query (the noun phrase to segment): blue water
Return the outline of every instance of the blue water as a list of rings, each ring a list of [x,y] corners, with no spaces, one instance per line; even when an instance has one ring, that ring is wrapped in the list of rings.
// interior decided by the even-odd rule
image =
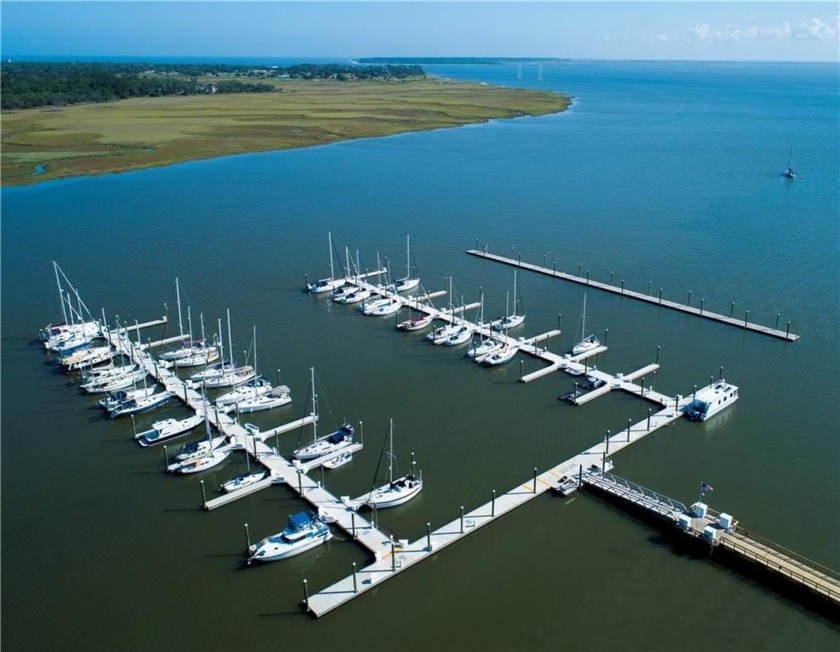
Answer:
[[[631,371],[661,356],[656,389],[684,394],[720,371],[741,387],[741,401],[706,425],[676,424],[615,458],[616,472],[689,503],[702,479],[715,486],[711,506],[734,514],[743,525],[824,564],[840,569],[840,458],[836,411],[840,385],[840,238],[838,69],[832,64],[585,62],[544,62],[540,82],[535,65],[487,66],[424,66],[442,76],[568,93],[575,104],[563,114],[342,143],[304,150],[231,157],[133,173],[43,183],[2,192],[3,462],[3,642],[11,649],[264,649],[278,644],[411,649],[700,649],[712,630],[723,649],[825,649],[837,647],[837,630],[824,619],[710,562],[684,558],[658,542],[654,530],[583,496],[569,502],[542,498],[315,624],[299,612],[302,577],[320,589],[367,560],[358,547],[343,541],[270,568],[240,571],[244,521],[256,537],[276,531],[301,502],[282,490],[260,494],[208,515],[199,511],[196,482],[164,477],[160,455],[132,444],[129,424],[104,421],[65,379],[55,374],[30,339],[36,328],[59,316],[50,261],[57,259],[95,312],[104,305],[110,320],[153,319],[174,303],[173,278],[180,277],[187,303],[213,323],[231,307],[236,349],[248,349],[252,324],[257,325],[261,365],[293,388],[294,408],[253,418],[266,427],[303,415],[310,366],[316,368],[327,411],[337,419],[364,420],[368,451],[326,480],[336,495],[357,495],[369,486],[388,417],[395,418],[398,441],[417,453],[427,482],[421,499],[387,515],[386,526],[411,540],[455,516],[459,505],[473,506],[579,451],[648,409],[630,397],[610,396],[576,409],[556,401],[571,381],[560,374],[521,386],[519,362],[489,373],[378,322],[300,292],[305,278],[326,275],[328,230],[342,259],[345,245],[372,269],[378,253],[402,274],[408,233],[425,287],[440,290],[452,274],[457,295],[471,301],[484,289],[490,314],[501,313],[512,282],[511,270],[464,255],[477,242],[493,251],[651,292],[732,314],[801,334],[794,345],[589,291],[587,313],[596,333],[609,329],[609,350],[597,363],[608,371]],[[581,288],[522,273],[518,283],[528,317],[524,335],[563,328],[551,350],[565,350],[573,341],[583,296]],[[782,177],[792,143],[796,181]],[[206,476],[212,486],[236,471],[229,467]],[[161,622],[189,623],[164,636]],[[48,631],[40,625],[46,612],[57,625]]]

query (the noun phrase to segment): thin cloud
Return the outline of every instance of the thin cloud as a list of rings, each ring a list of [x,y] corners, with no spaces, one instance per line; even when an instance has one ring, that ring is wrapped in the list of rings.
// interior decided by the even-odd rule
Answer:
[[[705,22],[699,23],[688,30],[688,37],[693,40],[706,40],[722,42],[728,42],[742,40],[781,40],[792,38],[798,40],[836,40],[840,31],[840,18],[834,17],[833,24],[825,22],[818,17],[812,17],[795,25],[785,22],[778,26],[765,27],[753,26],[745,27],[730,25],[720,28],[714,28]]]

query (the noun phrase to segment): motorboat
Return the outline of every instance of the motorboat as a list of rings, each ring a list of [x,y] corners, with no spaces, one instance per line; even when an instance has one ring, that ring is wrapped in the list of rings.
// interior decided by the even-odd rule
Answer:
[[[183,419],[169,418],[154,422],[151,429],[137,434],[136,437],[140,446],[147,447],[176,439],[189,433],[204,420],[204,415],[199,413]]]
[[[249,546],[248,564],[254,561],[265,562],[281,560],[304,552],[325,543],[330,540],[333,536],[327,524],[317,514],[301,511],[290,515],[286,526],[281,532],[267,537],[258,543]]]
[[[738,398],[738,388],[725,380],[721,379],[711,385],[696,392],[692,401],[681,410],[689,420],[698,421],[705,421],[734,403]]]

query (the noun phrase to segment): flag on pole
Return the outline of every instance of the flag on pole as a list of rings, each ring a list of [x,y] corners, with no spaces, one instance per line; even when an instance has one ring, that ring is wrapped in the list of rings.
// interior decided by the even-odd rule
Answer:
[[[701,485],[700,490],[701,494],[704,494],[708,492],[712,492],[713,491],[713,487],[705,482],[702,482]]]

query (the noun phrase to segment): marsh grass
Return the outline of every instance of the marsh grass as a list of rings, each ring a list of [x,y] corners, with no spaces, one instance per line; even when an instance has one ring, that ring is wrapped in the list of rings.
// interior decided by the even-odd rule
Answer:
[[[391,135],[404,132],[446,128],[489,120],[560,112],[567,108],[571,100],[560,94],[430,79],[393,82],[360,82],[279,80],[277,93],[180,96],[137,98],[100,104],[4,112],[2,116],[2,185],[20,185],[59,178],[117,172],[168,165],[180,162],[243,153],[303,147],[351,139]],[[44,165],[43,173],[32,175],[36,165]]]

